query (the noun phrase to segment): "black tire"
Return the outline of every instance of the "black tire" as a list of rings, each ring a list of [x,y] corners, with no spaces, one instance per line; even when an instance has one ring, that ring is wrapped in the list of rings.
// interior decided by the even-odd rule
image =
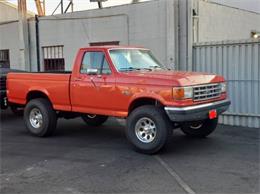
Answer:
[[[192,137],[196,137],[201,138],[207,137],[209,135],[216,129],[218,123],[218,119],[219,118],[211,120],[209,119],[202,121],[193,122],[185,123],[181,125],[181,129],[185,135]]]
[[[30,101],[26,106],[24,112],[24,118],[25,124],[27,128],[31,134],[40,137],[46,137],[52,135],[56,128],[57,122],[57,117],[56,113],[53,109],[51,103],[46,99],[42,98],[38,98]],[[42,124],[37,127],[37,128],[33,126],[33,122],[30,121],[30,115],[32,115],[33,117],[34,112],[40,113],[41,117],[41,123],[38,122],[38,124]],[[34,124],[37,125],[37,122]],[[33,120],[35,121],[36,120],[37,121],[37,119]],[[38,119],[39,121],[39,116]]]
[[[92,126],[99,126],[106,122],[108,118],[108,116],[98,115],[85,114],[81,116],[83,120],[87,125]]]
[[[16,105],[11,105],[10,108],[13,113],[18,116],[23,116],[24,110],[23,108],[15,106]]]
[[[157,152],[165,146],[172,136],[172,125],[169,119],[164,110],[158,107],[150,105],[146,105],[137,108],[133,110],[127,119],[127,124],[126,135],[131,144],[133,145],[136,151],[147,154],[153,154]],[[148,133],[144,135],[142,132],[146,130],[142,126],[148,125],[147,124],[156,129],[155,132],[148,128]],[[144,139],[148,140],[148,143],[144,143],[146,142],[141,140]],[[142,125],[139,128],[138,125]]]

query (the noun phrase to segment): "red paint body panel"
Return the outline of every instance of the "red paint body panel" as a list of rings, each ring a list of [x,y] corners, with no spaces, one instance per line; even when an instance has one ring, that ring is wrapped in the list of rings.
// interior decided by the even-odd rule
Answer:
[[[210,74],[194,72],[162,71],[136,71],[121,73],[117,71],[113,64],[109,54],[109,49],[116,48],[127,48],[120,46],[104,46],[100,47],[93,47],[80,49],[75,60],[72,74],[35,73],[10,73],[7,77],[7,85],[8,89],[7,93],[9,102],[25,105],[27,95],[32,91],[38,91],[43,93],[48,96],[53,105],[56,110],[98,114],[122,117],[128,116],[128,109],[132,102],[140,98],[152,98],[157,100],[166,106],[172,106],[181,107],[205,103],[209,101],[199,102],[195,102],[191,99],[176,101],[172,99],[172,88],[179,86],[188,86],[212,83],[224,82],[224,78],[221,76]],[[83,56],[86,51],[103,51],[109,64],[112,74],[110,75],[88,75],[80,73],[80,68]],[[214,101],[226,99],[226,94],[222,94],[218,99],[209,100]]]
[[[53,107],[58,110],[62,110],[71,111],[70,99],[69,90],[70,78],[70,74],[60,74],[38,73],[10,73],[7,77],[7,86],[8,90],[7,91],[8,101],[13,103],[22,104],[22,105],[26,104],[26,98],[29,93],[34,91],[38,91],[44,93],[50,99],[53,104]]]

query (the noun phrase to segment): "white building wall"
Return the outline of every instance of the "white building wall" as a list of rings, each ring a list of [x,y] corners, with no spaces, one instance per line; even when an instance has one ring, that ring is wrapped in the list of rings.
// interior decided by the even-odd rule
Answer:
[[[10,67],[17,69],[21,69],[20,65],[19,64],[19,54],[20,56],[19,49],[19,41],[18,26],[18,22],[10,22],[12,23],[2,24],[0,26],[0,50],[4,50],[7,49],[9,50],[10,60]]]
[[[0,0],[0,23],[3,22],[18,20],[18,13],[17,6],[14,5],[10,3],[6,2],[6,0]],[[28,17],[33,17],[34,15],[34,13],[30,12],[29,11],[27,17],[30,18]]]
[[[260,14],[255,13],[221,5],[216,3],[206,2],[202,0],[199,0],[198,21],[198,26],[196,30],[198,31],[198,38],[197,42],[223,41],[224,40],[234,40],[249,39],[251,31],[255,30],[260,32]]]
[[[92,42],[120,41],[120,45],[128,45],[143,46],[151,49],[159,59],[161,61],[166,64],[169,63],[175,59],[175,29],[174,18],[166,18],[168,14],[174,15],[174,1],[160,0],[146,3],[113,7],[100,10],[92,10],[45,17],[39,18],[39,23],[41,55],[41,67],[43,67],[42,47],[47,46],[64,45],[64,51],[66,70],[70,70],[72,66],[77,50],[82,47],[87,47]],[[31,51],[31,59],[32,64],[36,64],[36,53]],[[31,46],[35,48],[35,36],[33,36],[30,41]],[[169,30],[171,34],[167,33],[166,21],[171,24]],[[33,24],[30,24],[30,31],[34,30]]]
[[[13,7],[12,7],[9,5],[3,2],[0,2],[0,22],[8,21],[17,20],[18,18],[18,14],[17,9],[16,9]]]

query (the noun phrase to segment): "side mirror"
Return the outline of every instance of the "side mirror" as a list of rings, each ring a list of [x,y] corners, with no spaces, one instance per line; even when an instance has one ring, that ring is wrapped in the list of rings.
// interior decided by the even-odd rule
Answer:
[[[90,68],[91,69],[87,69],[87,74],[90,75],[97,75],[98,73],[98,69]]]

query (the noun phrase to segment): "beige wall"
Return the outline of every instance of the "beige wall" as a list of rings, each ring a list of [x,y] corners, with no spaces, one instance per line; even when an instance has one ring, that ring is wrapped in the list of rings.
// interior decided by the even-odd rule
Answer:
[[[0,23],[3,22],[18,20],[18,11],[16,6],[2,0],[0,0]],[[26,17],[30,18],[28,17],[33,17],[34,15],[33,13],[29,12],[28,11],[28,16]]]

